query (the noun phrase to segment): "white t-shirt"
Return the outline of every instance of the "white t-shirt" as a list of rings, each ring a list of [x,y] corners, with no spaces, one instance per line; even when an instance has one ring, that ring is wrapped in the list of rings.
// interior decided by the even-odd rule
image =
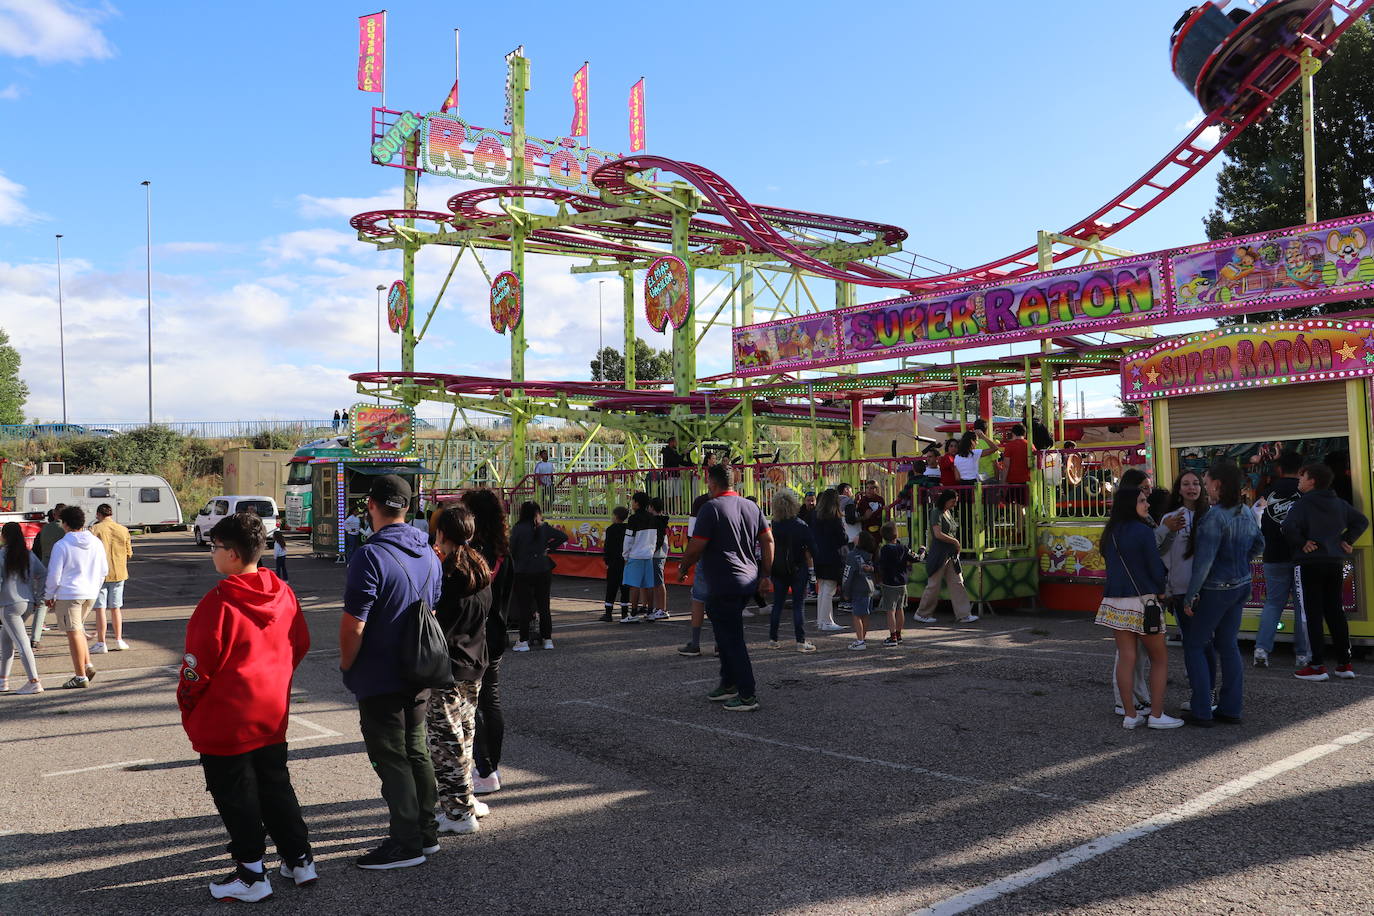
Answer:
[[[361,531],[361,521],[357,515],[348,515],[344,522],[344,529],[345,535],[358,535]]]
[[[983,453],[984,449],[972,449],[969,456],[965,457],[955,454],[954,461],[956,472],[961,480],[975,480],[979,479],[978,465],[979,459]]]
[[[286,557],[287,553],[285,546],[280,543],[274,542],[274,556],[278,558]]]
[[[548,485],[553,483],[553,478],[556,468],[552,462],[545,460],[537,463],[534,467],[534,473],[541,484]]]

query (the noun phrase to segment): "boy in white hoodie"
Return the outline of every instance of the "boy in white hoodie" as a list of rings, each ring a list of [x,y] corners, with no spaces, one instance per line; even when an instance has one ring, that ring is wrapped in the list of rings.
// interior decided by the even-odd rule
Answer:
[[[59,518],[67,533],[53,546],[48,565],[46,589],[48,607],[55,608],[61,625],[67,636],[75,675],[61,686],[65,688],[86,688],[97,672],[92,664],[84,631],[84,617],[91,609],[108,573],[108,560],[102,543],[85,529],[85,513],[79,506],[66,506]]]

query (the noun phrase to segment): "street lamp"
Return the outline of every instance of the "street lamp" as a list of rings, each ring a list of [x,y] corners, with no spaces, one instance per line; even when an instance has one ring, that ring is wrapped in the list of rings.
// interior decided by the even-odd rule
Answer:
[[[147,349],[148,371],[148,422],[151,427],[153,423],[153,365],[152,342],[151,255],[151,180],[145,180],[140,183],[145,188],[146,194],[146,279],[147,301]]]
[[[377,338],[376,351],[376,371],[380,373],[381,328],[381,296],[382,292],[386,287],[382,284],[378,284],[375,289],[377,293],[376,300],[377,304],[376,309],[376,334]],[[380,393],[378,388],[377,403],[380,404]]]
[[[65,382],[65,355],[61,259],[61,250],[60,241],[63,236],[62,234],[56,234],[57,260],[57,291],[59,310],[59,333],[62,415],[64,426],[68,421],[67,404]]]

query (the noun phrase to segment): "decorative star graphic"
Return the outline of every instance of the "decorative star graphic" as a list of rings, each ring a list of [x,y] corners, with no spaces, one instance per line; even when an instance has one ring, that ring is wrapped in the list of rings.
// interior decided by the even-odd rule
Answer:
[[[1160,373],[1152,368],[1146,375],[1149,380],[1150,385],[1153,386],[1157,384]]]
[[[1137,381],[1132,382],[1132,390],[1137,391],[1141,390],[1142,386],[1141,382],[1137,380]]]
[[[1138,364],[1133,364],[1131,368],[1131,374],[1133,378],[1139,378],[1141,374],[1141,370]]]
[[[1344,346],[1336,350],[1345,361],[1355,361],[1356,353],[1355,347],[1348,340]]]
[[[1365,352],[1363,359],[1367,365],[1374,365],[1374,352]]]

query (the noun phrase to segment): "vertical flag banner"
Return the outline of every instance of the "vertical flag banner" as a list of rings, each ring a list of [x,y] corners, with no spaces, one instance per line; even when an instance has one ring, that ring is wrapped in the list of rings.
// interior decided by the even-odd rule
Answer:
[[[574,104],[574,112],[569,137],[588,137],[588,100],[589,64],[585,62],[574,75],[572,86],[572,96]]]
[[[440,113],[452,110],[456,113],[459,106],[459,46],[460,30],[455,28],[455,80],[451,90],[440,109]]]
[[[357,88],[362,91],[382,93],[384,91],[385,47],[385,11],[359,17],[359,49],[357,79]]]
[[[646,146],[645,137],[645,111],[644,78],[640,78],[632,87],[629,98],[630,144],[630,153],[636,153],[644,150]]]

